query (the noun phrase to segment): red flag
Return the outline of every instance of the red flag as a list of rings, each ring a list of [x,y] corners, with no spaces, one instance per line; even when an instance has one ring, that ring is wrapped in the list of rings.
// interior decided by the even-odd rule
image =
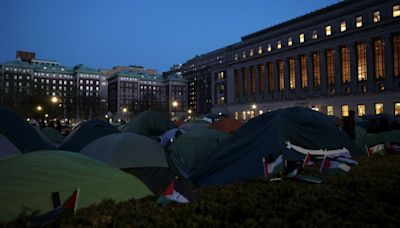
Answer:
[[[164,196],[173,194],[175,185],[175,183],[176,182],[172,181],[171,182],[167,188],[166,188],[162,194],[163,196],[164,194]]]
[[[311,157],[309,153],[308,152],[303,162],[302,168],[306,167],[309,162],[311,159]]]
[[[70,197],[65,201],[62,207],[66,209],[70,209],[74,212],[76,211],[77,205],[79,194],[79,187],[78,189],[74,191]]]

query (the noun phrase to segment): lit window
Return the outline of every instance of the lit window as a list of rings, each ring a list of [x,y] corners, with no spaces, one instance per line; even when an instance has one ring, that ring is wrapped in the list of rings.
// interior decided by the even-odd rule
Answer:
[[[400,103],[395,103],[394,106],[394,110],[395,114],[394,112],[395,116],[399,116],[400,114]]]
[[[238,112],[234,112],[234,116],[235,120],[239,120],[239,113]]]
[[[268,44],[267,49],[268,52],[271,52],[272,50],[272,45],[270,44]]]
[[[373,14],[373,22],[376,23],[380,22],[381,21],[380,12],[381,11],[374,11]]]
[[[342,117],[350,116],[349,115],[349,106],[347,105],[342,105],[341,110],[342,108]]]
[[[333,106],[332,105],[328,105],[327,108],[327,115],[332,116],[334,115]]]
[[[250,111],[250,119],[254,118],[255,116],[255,112],[254,111]]]
[[[246,54],[244,50],[242,53],[242,58],[246,58]]]
[[[258,54],[262,54],[263,51],[262,46],[259,46],[258,49]]]
[[[289,37],[288,40],[288,46],[292,46],[293,44],[292,37]]]
[[[246,120],[247,118],[246,111],[242,111],[242,120]]]
[[[362,16],[358,16],[357,18],[356,16],[356,27],[359,28],[363,26]]]
[[[357,106],[357,115],[360,117],[365,116],[366,112],[365,111],[365,106],[364,104],[360,104],[358,105]]]
[[[347,29],[346,21],[342,21],[340,24],[340,30],[341,32],[345,32]]]
[[[250,56],[253,56],[254,54],[254,53],[253,49],[250,49]]]
[[[330,36],[332,34],[331,27],[330,25],[325,27],[326,36]]]
[[[299,41],[300,43],[304,43],[305,39],[305,37],[304,33],[303,33],[299,35]]]
[[[236,52],[235,56],[234,60],[235,59],[236,62],[238,59],[238,54]]]
[[[393,17],[399,17],[400,15],[400,5],[397,5],[393,6]]]
[[[319,37],[318,36],[317,30],[313,30],[312,33],[312,39],[315,40]]]
[[[375,114],[380,114],[384,112],[384,107],[383,103],[376,103],[375,106]]]
[[[278,40],[277,43],[277,49],[281,49],[282,45],[281,40]]]

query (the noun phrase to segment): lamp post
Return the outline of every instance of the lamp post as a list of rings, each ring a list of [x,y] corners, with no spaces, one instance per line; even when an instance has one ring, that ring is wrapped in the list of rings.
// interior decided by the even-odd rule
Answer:
[[[176,101],[172,101],[171,105],[172,103],[172,112],[171,113],[174,118],[175,116],[176,109],[178,106],[178,102]]]

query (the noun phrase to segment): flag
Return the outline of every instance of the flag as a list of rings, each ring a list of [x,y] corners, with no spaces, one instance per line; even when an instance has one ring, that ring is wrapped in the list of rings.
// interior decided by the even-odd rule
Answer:
[[[293,180],[300,181],[310,183],[317,184],[321,184],[322,182],[321,178],[313,176],[297,175],[295,175],[295,176],[288,178]]]
[[[292,177],[297,176],[298,172],[298,169],[295,169],[293,170],[286,175],[288,177]]]
[[[337,156],[339,157],[334,157],[335,160],[341,162],[345,163],[349,165],[358,165],[358,162],[349,158],[342,156]]]
[[[388,147],[389,154],[390,153],[400,153],[400,142],[389,142]]]
[[[262,158],[263,169],[264,173],[264,177],[268,177],[268,167],[267,169],[268,165],[267,160],[264,158]]]
[[[63,205],[53,209],[53,210],[49,211],[44,214],[35,217],[29,221],[28,220],[27,226],[43,226],[59,218],[64,214],[68,212],[72,212],[75,213],[77,206],[79,195],[79,187],[78,189],[74,191],[70,197],[65,201]]]
[[[279,155],[274,162],[268,163],[267,166],[267,170],[268,176],[274,176],[282,171],[283,171],[284,166],[283,163],[283,156],[281,155]]]
[[[324,175],[341,175],[350,171],[351,167],[346,164],[335,160],[326,156],[325,157],[323,161],[322,161],[320,169],[320,173]]]
[[[303,162],[302,167],[303,168],[304,168],[308,165],[311,165],[315,163],[310,160],[312,159],[310,154],[308,152]]]
[[[173,180],[168,186],[157,200],[157,203],[162,204],[168,204],[171,202],[184,203],[188,203],[189,201],[187,198],[180,193],[175,190],[175,183]]]
[[[367,152],[368,156],[373,156],[371,155],[378,156],[383,156],[385,153],[385,149],[384,144],[377,144],[373,146],[367,148]]]

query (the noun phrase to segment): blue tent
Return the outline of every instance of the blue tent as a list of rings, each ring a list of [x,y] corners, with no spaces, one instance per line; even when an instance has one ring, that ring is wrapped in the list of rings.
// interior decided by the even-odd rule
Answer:
[[[306,108],[298,107],[294,107],[266,113],[249,121],[244,125],[216,152],[204,162],[204,165],[195,173],[189,178],[195,183],[202,185],[212,185],[227,184],[237,180],[241,180],[253,177],[264,176],[264,171],[262,158],[272,161],[283,153],[283,159],[293,161],[300,161],[305,158],[305,153],[300,153],[293,149],[288,149],[288,141],[291,145],[312,150],[336,150],[345,148],[352,154],[361,154],[357,147],[346,134],[338,129],[330,118],[324,114]]]
[[[96,139],[101,137],[107,135],[120,132],[117,127],[110,124],[105,121],[96,118],[86,122],[82,124],[65,138],[59,148],[62,150],[78,152],[85,146]]]
[[[39,132],[31,125],[16,113],[7,109],[0,107],[0,133],[6,137],[7,137],[9,141],[17,147],[22,153],[35,151],[40,150],[49,150],[56,149],[56,146],[46,137]]]

